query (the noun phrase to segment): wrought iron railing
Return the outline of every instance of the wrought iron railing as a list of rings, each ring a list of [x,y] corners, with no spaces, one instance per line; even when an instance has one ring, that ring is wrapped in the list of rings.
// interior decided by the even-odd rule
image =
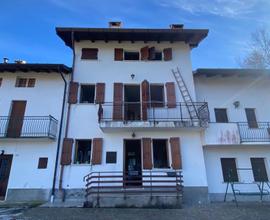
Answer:
[[[208,104],[205,102],[192,102],[188,103],[180,102],[174,104],[170,103],[158,102],[151,102],[147,103],[137,102],[126,102],[118,103],[108,102],[101,105],[99,111],[99,122],[120,121],[126,122],[129,121],[147,121],[156,123],[163,122],[173,122],[181,127],[186,127],[195,126],[206,127],[209,121],[209,115]],[[191,109],[190,106],[196,111],[196,117],[191,117],[189,110]],[[118,112],[118,119],[114,118],[114,112],[116,108]],[[146,117],[143,111],[144,106],[145,104],[146,112]]]
[[[52,138],[52,139],[56,138],[57,130],[57,126],[58,122],[53,116],[49,115],[50,116],[26,116],[22,118],[18,119],[7,116],[0,116],[0,138]]]
[[[237,122],[238,127],[240,136],[240,141],[243,142],[270,142],[270,122],[258,122],[250,124],[247,122]]]

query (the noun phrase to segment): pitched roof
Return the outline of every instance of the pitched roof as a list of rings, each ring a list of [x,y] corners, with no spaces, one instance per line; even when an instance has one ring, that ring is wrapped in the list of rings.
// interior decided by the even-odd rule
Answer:
[[[71,72],[71,68],[70,68],[63,64],[32,64],[34,63],[29,64],[25,64],[9,63],[0,63],[0,72],[16,72],[20,71],[21,72],[30,72],[28,71],[37,72],[46,72],[44,73],[58,72],[60,71],[66,74],[72,73]]]
[[[61,27],[57,27],[56,30],[57,35],[64,41],[67,46],[72,47],[72,33],[74,33],[74,40],[78,41],[85,40],[89,40],[94,41],[98,40],[111,41],[164,41],[172,41],[170,42],[178,41],[183,41],[187,43],[192,47],[196,47],[208,34],[208,29],[150,29],[118,28],[79,28]]]

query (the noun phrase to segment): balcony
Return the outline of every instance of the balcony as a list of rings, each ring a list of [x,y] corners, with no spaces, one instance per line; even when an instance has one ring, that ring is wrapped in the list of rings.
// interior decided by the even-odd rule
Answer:
[[[250,144],[262,144],[270,141],[270,122],[257,122],[255,126],[250,127],[248,122],[236,122],[234,123],[209,123],[209,127],[205,130],[205,134],[204,145],[229,145]]]
[[[0,138],[47,138],[54,139],[56,138],[57,128],[58,121],[53,117],[51,116],[26,116],[23,118],[14,118],[6,116],[1,116],[0,119]]]
[[[100,128],[104,131],[128,130],[132,131],[136,130],[155,129],[179,129],[188,128],[203,129],[208,126],[209,118],[208,105],[204,102],[181,103],[179,102],[172,106],[170,103],[155,103],[126,102],[118,104],[114,103],[105,103],[100,105],[98,114],[99,118],[99,122]],[[191,117],[190,110],[193,109],[193,114],[196,117]]]

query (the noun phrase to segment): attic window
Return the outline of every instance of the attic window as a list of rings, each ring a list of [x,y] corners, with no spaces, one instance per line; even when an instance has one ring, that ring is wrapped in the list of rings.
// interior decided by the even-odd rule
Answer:
[[[155,56],[154,59],[151,60],[158,60],[156,61],[162,60],[162,52],[155,52]]]
[[[135,52],[125,51],[124,54],[124,60],[139,60],[139,52]]]
[[[27,78],[25,78],[17,77],[15,87],[26,87],[27,83]]]
[[[95,99],[95,85],[81,85],[80,99],[80,103],[94,103]]]
[[[98,58],[98,49],[96,48],[82,48],[82,52],[81,59],[97,60]]]

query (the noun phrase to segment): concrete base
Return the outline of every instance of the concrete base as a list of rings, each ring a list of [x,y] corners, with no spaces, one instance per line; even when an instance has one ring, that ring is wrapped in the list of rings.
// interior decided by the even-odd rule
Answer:
[[[51,191],[50,189],[8,189],[6,200],[6,201],[15,202],[20,202],[37,201],[48,201],[50,197]]]
[[[185,186],[183,189],[183,204],[189,205],[193,205],[204,204],[209,203],[208,188],[209,187],[189,187]]]
[[[237,201],[244,202],[256,202],[260,201],[260,196],[258,195],[236,195],[236,197]],[[225,194],[223,193],[210,193],[209,196],[211,202],[223,202]],[[234,201],[234,197],[232,193],[228,193],[227,196],[226,201],[228,201],[229,202]],[[270,201],[270,195],[264,195],[262,201]]]

